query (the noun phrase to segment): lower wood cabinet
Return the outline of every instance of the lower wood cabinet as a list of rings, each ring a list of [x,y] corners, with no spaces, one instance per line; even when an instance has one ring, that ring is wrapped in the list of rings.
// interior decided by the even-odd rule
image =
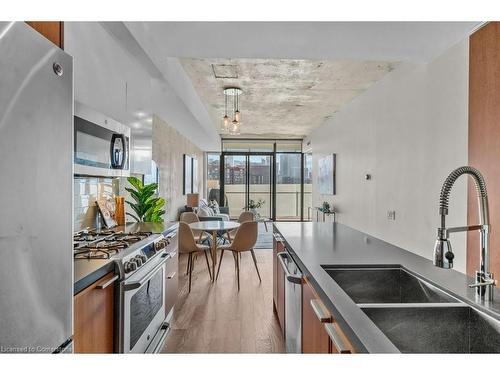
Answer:
[[[325,306],[311,284],[307,280],[303,283],[302,298],[302,353],[314,353],[318,354],[325,353],[335,353],[346,354],[355,352],[353,347],[330,312]]]
[[[302,307],[302,353],[330,353],[330,338],[323,324],[331,322],[331,316],[315,293],[312,287],[307,282],[303,284]]]
[[[114,335],[114,281],[116,277],[112,272],[108,274],[74,296],[74,353],[113,353]]]

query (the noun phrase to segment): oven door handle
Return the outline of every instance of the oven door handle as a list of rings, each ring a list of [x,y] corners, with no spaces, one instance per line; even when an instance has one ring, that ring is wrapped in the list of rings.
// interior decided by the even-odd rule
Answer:
[[[297,284],[302,284],[302,277],[300,277],[293,275],[289,272],[284,260],[285,256],[287,259],[289,256],[287,252],[281,252],[277,254],[277,257],[285,274],[286,279],[290,282]]]
[[[169,255],[165,253],[164,260],[160,263],[152,270],[141,279],[141,281],[134,282],[127,284],[126,282],[123,287],[124,291],[128,291],[137,289],[144,285],[146,281],[156,273],[166,262],[170,257]]]

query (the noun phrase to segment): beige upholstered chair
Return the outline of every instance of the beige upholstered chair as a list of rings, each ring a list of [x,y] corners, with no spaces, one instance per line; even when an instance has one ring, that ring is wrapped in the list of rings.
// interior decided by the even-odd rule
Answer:
[[[197,244],[194,238],[193,232],[187,223],[180,221],[179,224],[179,253],[185,253],[189,255],[188,262],[189,286],[189,293],[191,290],[191,284],[192,272],[194,268],[194,255],[202,252],[204,253],[210,278],[211,280],[212,278],[211,270],[208,258],[208,254],[210,250],[209,246]]]
[[[254,214],[250,211],[244,211],[242,212],[241,212],[237,221],[241,224],[242,223],[249,221],[253,221],[256,219],[255,218]],[[238,229],[234,229],[228,232],[227,231],[229,241],[234,238]]]
[[[183,212],[180,216],[180,221],[190,224],[194,222],[198,222],[200,221],[197,215],[193,212]],[[197,242],[201,243],[202,242],[206,239],[208,235],[203,231],[201,230],[192,230],[192,231]]]
[[[229,244],[220,246],[221,254],[218,267],[216,280],[218,277],[224,252],[228,250],[232,252],[234,257],[237,273],[238,291],[240,288],[239,273],[240,269],[239,265],[241,257],[237,256],[243,252],[250,251],[252,256],[255,267],[260,281],[261,279],[256,260],[255,254],[253,248],[257,240],[258,223],[255,221],[246,221],[248,222],[243,222],[237,230],[233,241]]]

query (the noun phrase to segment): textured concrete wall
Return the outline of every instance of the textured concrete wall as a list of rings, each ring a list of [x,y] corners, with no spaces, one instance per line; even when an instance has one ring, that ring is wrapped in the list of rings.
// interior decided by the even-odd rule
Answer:
[[[403,64],[369,89],[311,134],[310,138],[313,155],[313,182],[317,177],[318,157],[331,153],[337,153],[337,195],[320,195],[314,187],[313,195],[316,206],[326,199],[339,211],[338,220],[345,224],[402,247],[427,258],[432,257],[437,228],[439,224],[438,201],[441,185],[450,171],[459,166],[467,164],[468,94],[468,40],[464,40],[428,64]],[[467,215],[466,179],[462,179],[454,186],[450,204],[450,213],[446,223],[452,226],[465,224]],[[452,242],[456,256],[455,267],[460,271],[465,271],[465,235],[454,233]],[[388,220],[387,210],[396,210],[396,221]],[[371,180],[364,180],[365,174],[372,174]]]
[[[160,172],[159,183],[160,195],[166,199],[166,211],[165,220],[178,220],[178,209],[182,207],[186,204],[186,197],[183,193],[183,155],[187,153],[198,160],[198,189],[201,198],[205,195],[203,189],[203,152],[188,139],[156,115],[153,118],[153,143],[152,156],[158,167]]]

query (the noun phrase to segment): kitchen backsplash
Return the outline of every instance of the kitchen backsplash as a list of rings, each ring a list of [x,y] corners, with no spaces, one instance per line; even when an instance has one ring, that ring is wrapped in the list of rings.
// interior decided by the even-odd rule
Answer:
[[[113,199],[119,192],[119,178],[94,177],[74,177],[74,232],[89,227],[94,228],[95,226],[97,213],[96,200],[99,199]]]

